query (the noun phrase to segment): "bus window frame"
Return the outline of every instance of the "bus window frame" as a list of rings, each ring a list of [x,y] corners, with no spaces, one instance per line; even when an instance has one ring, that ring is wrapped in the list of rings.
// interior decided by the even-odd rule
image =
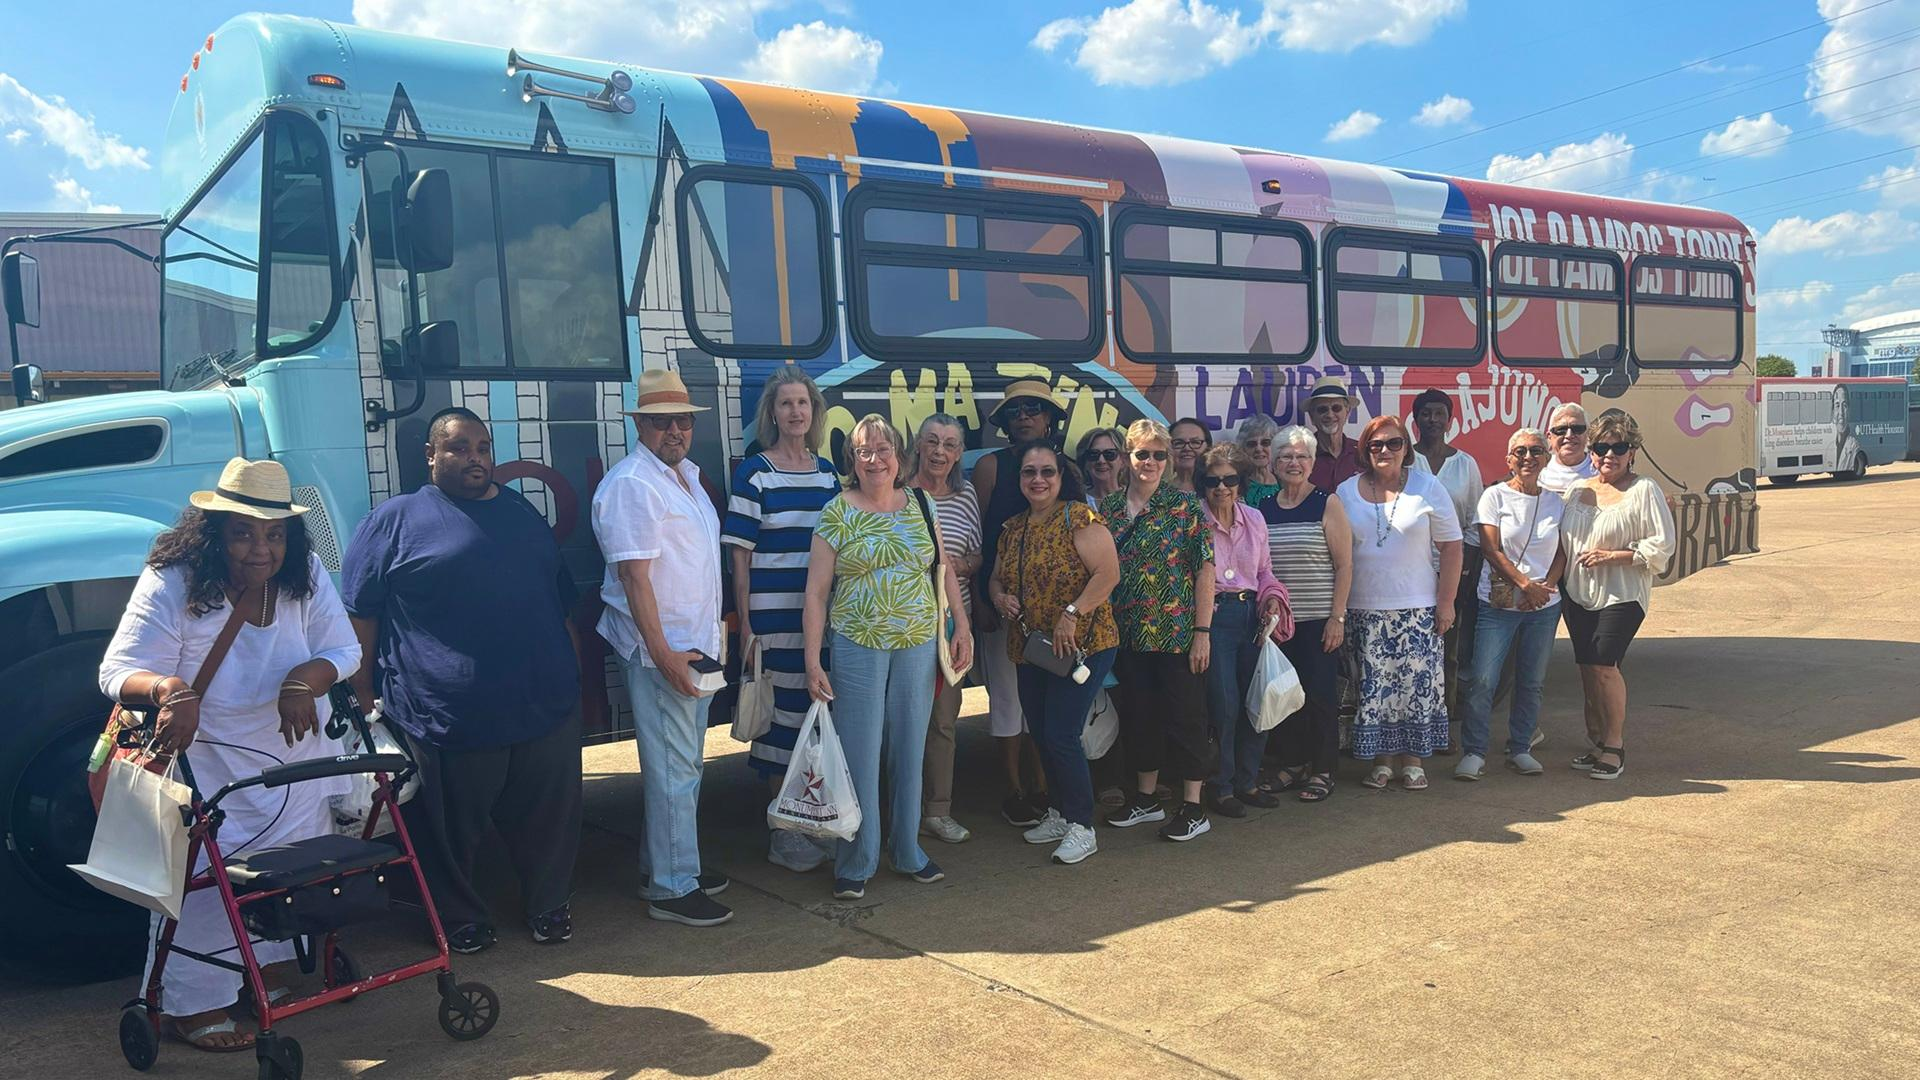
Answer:
[[[474,154],[485,156],[492,210],[495,262],[500,291],[502,345],[509,361],[505,367],[460,366],[449,371],[426,371],[419,374],[428,381],[533,381],[628,382],[633,377],[627,296],[627,278],[621,244],[621,221],[618,199],[618,170],[616,158],[582,154],[527,150],[434,140],[393,138],[385,140],[406,148]],[[614,308],[620,320],[620,362],[617,368],[596,368],[523,366],[515,362],[506,259],[504,220],[496,161],[502,157],[595,164],[606,168],[613,253]],[[372,174],[363,169],[361,188],[370,205]],[[384,326],[379,311],[379,288],[374,288],[377,338]],[[382,267],[374,265],[376,278]]]
[[[1314,235],[1305,225],[1291,220],[1255,218],[1240,215],[1177,210],[1148,206],[1129,206],[1112,219],[1112,260],[1114,283],[1113,317],[1115,342],[1122,355],[1140,364],[1218,363],[1293,366],[1309,361],[1318,350],[1320,313],[1314,281],[1317,269]],[[1129,273],[1159,276],[1305,285],[1307,340],[1301,352],[1281,354],[1174,352],[1138,352],[1128,347],[1120,291]],[[1126,257],[1125,233],[1134,226],[1155,224],[1178,228],[1207,229],[1214,233],[1216,262],[1209,265]],[[1293,237],[1300,246],[1302,269],[1295,271],[1226,266],[1223,261],[1223,234],[1229,232]]]
[[[1628,288],[1625,261],[1613,250],[1508,240],[1496,244],[1493,249],[1488,277],[1490,310],[1494,312],[1489,320],[1489,340],[1493,355],[1501,364],[1511,367],[1575,367],[1617,364],[1628,348]],[[1621,352],[1611,359],[1509,357],[1500,347],[1497,310],[1501,299],[1508,296],[1593,302],[1609,298],[1617,304],[1616,346]],[[1498,269],[1500,261],[1507,257],[1535,257],[1561,260],[1576,259],[1610,264],[1615,271],[1616,289],[1612,291],[1526,284],[1502,285]]]
[[[947,188],[905,181],[864,180],[853,187],[842,204],[845,242],[845,285],[850,331],[855,345],[869,358],[884,362],[939,358],[991,360],[1013,357],[1078,363],[1096,360],[1106,345],[1105,240],[1100,219],[1080,198],[1012,192],[989,188]],[[1023,338],[944,337],[904,337],[879,334],[872,329],[865,278],[869,265],[1084,276],[1088,286],[1088,335],[1072,341]],[[963,249],[865,239],[865,212],[875,208],[1075,226],[1081,230],[1084,250],[1080,256],[1051,256],[986,249],[983,224],[978,246]]]
[[[1732,277],[1732,297],[1726,300],[1687,297],[1657,298],[1645,301],[1651,307],[1694,307],[1722,309],[1730,312],[1734,320],[1734,353],[1729,360],[1717,362],[1646,360],[1641,357],[1637,348],[1638,311],[1642,301],[1636,282],[1628,285],[1629,304],[1635,314],[1630,322],[1629,355],[1632,363],[1646,369],[1665,370],[1731,370],[1744,363],[1746,343],[1744,337],[1745,310],[1742,298],[1745,283],[1738,264],[1730,261],[1700,259],[1677,256],[1644,255],[1634,258],[1628,269],[1636,278],[1641,268],[1725,272]]]
[[[344,306],[348,269],[342,256],[332,168],[322,170],[323,199],[327,215],[326,232],[329,244],[331,295],[327,316],[316,330],[299,340],[274,347],[268,347],[271,260],[268,251],[273,169],[272,148],[268,143],[280,125],[305,123],[326,147],[331,145],[316,120],[291,105],[265,109],[237,140],[178,211],[170,215],[160,235],[160,252],[155,264],[160,274],[159,336],[162,352],[162,370],[170,379],[178,371],[168,369],[164,353],[166,345],[166,296],[168,239],[226,177],[235,164],[258,146],[261,156],[260,216],[257,224],[259,247],[255,254],[255,315],[251,357],[225,370],[231,374],[241,373],[264,361],[293,355],[313,347],[335,329]]]
[[[1488,352],[1489,320],[1488,267],[1481,241],[1471,236],[1436,233],[1419,233],[1355,226],[1336,226],[1323,232],[1321,240],[1325,295],[1326,347],[1331,356],[1349,364],[1410,367],[1474,367],[1484,363]],[[1468,348],[1441,349],[1343,345],[1339,337],[1337,294],[1344,288],[1359,291],[1419,296],[1463,297],[1474,299],[1478,307],[1475,344]],[[1414,255],[1467,256],[1475,277],[1468,283],[1338,272],[1338,251],[1347,246],[1404,252],[1410,265]]]
[[[805,173],[734,165],[708,164],[686,170],[675,188],[676,240],[679,261],[680,309],[688,334],[697,348],[715,358],[812,360],[825,353],[832,343],[836,328],[833,313],[834,272],[830,231],[830,207],[819,187],[805,178]],[[767,187],[787,187],[802,191],[813,204],[816,221],[816,253],[819,263],[821,331],[816,339],[800,346],[728,345],[710,340],[699,327],[693,307],[692,248],[690,205],[694,185],[710,179],[726,183],[747,183]]]

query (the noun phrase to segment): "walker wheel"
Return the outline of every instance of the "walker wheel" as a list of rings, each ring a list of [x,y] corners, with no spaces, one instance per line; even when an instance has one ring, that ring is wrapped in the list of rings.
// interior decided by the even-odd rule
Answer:
[[[304,1065],[302,1048],[295,1038],[281,1036],[264,1036],[256,1046],[258,1065],[258,1080],[301,1080]]]
[[[487,985],[477,982],[464,982],[452,987],[452,995],[443,995],[439,1011],[439,1022],[445,1034],[458,1041],[468,1041],[484,1037],[494,1026],[499,1016],[499,1001],[496,993]]]
[[[360,970],[350,954],[343,948],[335,946],[328,967],[328,989],[333,989],[359,982],[362,977]],[[342,999],[341,1004],[350,1004],[358,1000],[357,996]]]
[[[145,1071],[151,1068],[157,1059],[159,1048],[159,1040],[154,1021],[142,1002],[127,1005],[121,1012],[119,1026],[119,1042],[128,1065],[136,1071]]]

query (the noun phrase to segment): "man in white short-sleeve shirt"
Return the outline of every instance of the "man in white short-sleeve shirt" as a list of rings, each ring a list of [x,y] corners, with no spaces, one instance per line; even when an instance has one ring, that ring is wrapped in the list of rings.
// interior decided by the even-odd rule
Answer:
[[[724,875],[701,873],[696,820],[710,698],[698,692],[691,664],[700,654],[718,661],[722,651],[720,533],[719,515],[701,485],[699,468],[687,458],[698,411],[677,373],[657,369],[641,373],[633,416],[639,445],[604,477],[594,495],[592,521],[607,566],[600,594],[606,606],[597,629],[622,660],[633,706],[645,811],[641,858],[645,877],[643,889],[652,919],[710,927],[729,920],[733,913],[708,895],[727,886]]]

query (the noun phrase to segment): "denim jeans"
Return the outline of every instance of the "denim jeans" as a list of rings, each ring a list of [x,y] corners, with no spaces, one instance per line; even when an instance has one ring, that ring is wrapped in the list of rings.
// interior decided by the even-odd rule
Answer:
[[[1254,731],[1244,703],[1260,648],[1258,613],[1254,599],[1224,599],[1216,605],[1212,626],[1210,663],[1205,676],[1210,720],[1219,749],[1219,763],[1214,783],[1221,796],[1255,789],[1259,770],[1269,733]]]
[[[862,811],[862,822],[854,840],[836,844],[835,877],[866,882],[878,869],[882,824],[881,789],[883,763],[890,790],[888,800],[889,850],[894,869],[910,873],[922,869],[930,860],[917,841],[920,824],[925,743],[931,715],[936,659],[934,640],[905,649],[890,650],[865,648],[835,631],[830,642],[834,660],[832,716]]]
[[[644,895],[649,900],[674,899],[694,892],[701,866],[698,842],[697,814],[710,697],[687,697],[674,690],[659,670],[634,659],[624,664],[634,712],[636,741],[641,764],[644,819],[640,859],[649,879]]]
[[[1033,664],[1019,664],[1017,674],[1022,710],[1039,750],[1049,788],[1050,802],[1068,822],[1093,827],[1093,793],[1089,768],[1081,737],[1095,698],[1113,664],[1116,650],[1109,648],[1086,656],[1084,662],[1091,675],[1083,684],[1053,674]]]
[[[1536,725],[1544,680],[1560,614],[1559,605],[1533,611],[1499,609],[1482,602],[1478,606],[1472,658],[1473,675],[1468,684],[1462,740],[1465,752],[1487,756],[1490,733],[1492,700],[1510,651],[1515,654],[1515,683],[1509,715],[1507,753],[1510,757],[1527,751]]]

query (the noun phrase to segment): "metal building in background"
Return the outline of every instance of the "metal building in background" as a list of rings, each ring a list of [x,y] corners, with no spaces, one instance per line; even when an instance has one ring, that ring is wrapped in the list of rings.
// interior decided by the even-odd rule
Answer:
[[[49,401],[159,386],[159,316],[161,281],[157,266],[109,245],[48,245],[24,247],[39,260],[42,302],[41,327],[20,335],[21,360],[41,367]],[[15,237],[110,225],[128,226],[105,233],[157,257],[160,249],[160,230],[155,227],[131,227],[153,216],[59,213],[0,213],[0,243]],[[0,333],[0,370],[9,370],[17,360],[8,352],[4,334]],[[0,409],[13,406],[11,395],[0,395]]]

